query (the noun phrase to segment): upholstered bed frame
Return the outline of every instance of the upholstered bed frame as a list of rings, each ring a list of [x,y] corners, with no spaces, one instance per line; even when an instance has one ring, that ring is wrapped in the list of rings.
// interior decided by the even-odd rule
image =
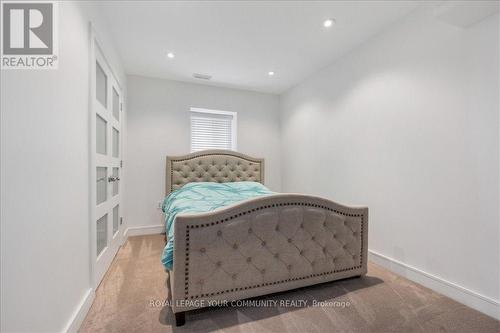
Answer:
[[[367,274],[368,211],[367,207],[348,207],[323,198],[297,194],[277,194],[248,200],[213,212],[177,215],[174,227],[174,267],[169,280],[170,295],[177,326],[184,325],[186,311],[231,301],[249,298],[335,280]],[[225,150],[209,150],[182,156],[167,156],[166,195],[190,182],[205,181],[221,182],[244,181],[255,181],[264,183],[264,160]]]

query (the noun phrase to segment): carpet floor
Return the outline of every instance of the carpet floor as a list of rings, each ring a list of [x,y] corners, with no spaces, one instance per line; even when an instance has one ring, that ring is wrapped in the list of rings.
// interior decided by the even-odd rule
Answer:
[[[96,298],[79,332],[216,332],[289,332],[293,333],[330,332],[500,332],[500,322],[380,267],[370,263],[367,276],[328,283],[281,293],[261,298],[265,300],[308,300],[307,306],[297,307],[234,307],[202,309],[186,313],[186,326],[175,327],[173,313],[162,303],[167,297],[166,284],[167,276],[159,260],[164,244],[164,236],[160,235],[130,237],[118,253],[96,292]],[[312,300],[324,302],[321,306],[312,306]]]

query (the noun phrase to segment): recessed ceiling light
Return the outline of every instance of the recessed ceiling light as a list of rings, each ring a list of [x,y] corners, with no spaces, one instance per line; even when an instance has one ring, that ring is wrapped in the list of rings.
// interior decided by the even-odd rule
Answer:
[[[273,71],[269,71],[268,74],[270,76],[274,76],[275,74],[275,72]]]
[[[171,59],[173,59],[175,57],[174,53],[170,52],[168,54],[167,52],[167,57]]]
[[[328,19],[324,21],[323,24],[324,27],[327,28],[331,27],[335,22],[335,20],[333,19]]]

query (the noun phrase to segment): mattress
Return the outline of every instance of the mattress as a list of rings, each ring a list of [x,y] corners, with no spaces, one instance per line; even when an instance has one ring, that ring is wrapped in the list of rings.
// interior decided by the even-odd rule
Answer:
[[[197,182],[189,183],[169,194],[163,202],[162,209],[165,214],[165,225],[168,240],[163,252],[161,260],[166,269],[173,270],[173,238],[175,218],[178,214],[187,213],[200,213],[212,211],[249,199],[261,196],[276,194],[260,183],[245,181],[243,182],[214,183],[212,182]]]

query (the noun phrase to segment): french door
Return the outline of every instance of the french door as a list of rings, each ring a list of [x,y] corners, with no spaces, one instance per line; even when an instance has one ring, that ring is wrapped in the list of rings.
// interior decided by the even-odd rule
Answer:
[[[93,173],[91,191],[92,218],[91,223],[91,250],[94,286],[98,286],[122,243],[123,232],[122,227],[121,183],[122,151],[122,125],[123,121],[122,90],[111,70],[95,39],[94,39],[92,71],[91,78],[92,127],[91,131],[92,143],[91,153],[94,162],[91,168]]]

